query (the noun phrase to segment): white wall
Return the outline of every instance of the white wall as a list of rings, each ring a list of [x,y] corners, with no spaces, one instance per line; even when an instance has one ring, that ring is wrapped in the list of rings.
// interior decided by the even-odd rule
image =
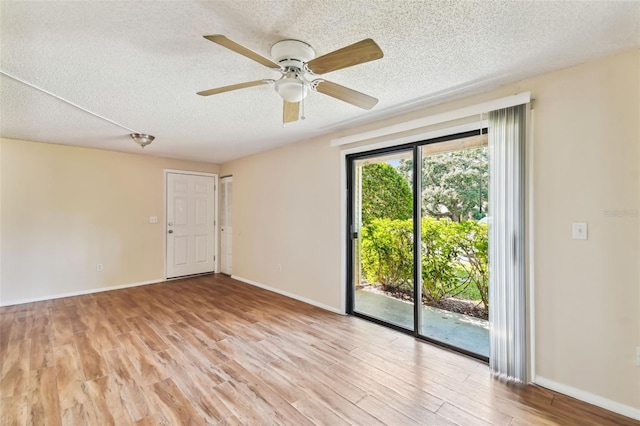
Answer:
[[[167,168],[217,173],[217,165],[109,151],[6,139],[0,139],[0,192],[2,203],[0,209],[0,263],[0,304],[5,305],[71,293],[164,279],[164,215],[163,198],[164,194],[163,169]],[[158,216],[158,224],[149,224],[149,216]],[[95,271],[98,262],[104,265],[103,273]]]
[[[535,101],[534,191],[535,285],[535,357],[538,379],[546,385],[633,416],[640,414],[640,370],[635,363],[636,346],[640,344],[640,218],[636,216],[612,217],[605,214],[607,210],[640,208],[640,51],[633,51],[587,64],[546,74],[479,95],[462,99],[352,130],[357,132],[450,110],[525,91],[531,91]],[[341,190],[339,176],[342,167],[339,148],[329,146],[329,136],[288,146],[221,165],[221,173],[234,176],[234,274],[340,310],[344,280],[339,249],[345,236],[340,221]],[[570,238],[572,221],[589,222],[589,239],[581,242]],[[282,272],[276,272],[276,264],[282,264]]]

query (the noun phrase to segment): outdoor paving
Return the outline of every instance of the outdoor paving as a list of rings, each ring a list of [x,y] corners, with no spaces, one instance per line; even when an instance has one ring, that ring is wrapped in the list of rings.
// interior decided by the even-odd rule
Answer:
[[[488,321],[428,306],[422,305],[422,325],[421,334],[443,342],[484,356],[489,357],[489,325]],[[355,301],[355,311],[407,328],[413,329],[413,304],[383,295],[363,290],[356,290]]]

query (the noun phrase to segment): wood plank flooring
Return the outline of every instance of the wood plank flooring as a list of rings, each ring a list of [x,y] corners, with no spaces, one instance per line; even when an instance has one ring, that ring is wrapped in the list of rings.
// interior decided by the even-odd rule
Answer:
[[[217,275],[212,275],[128,289],[0,308],[0,421],[2,425],[299,425],[639,425],[632,420],[535,386],[518,386],[493,379],[486,364],[442,349],[354,317],[342,316]]]

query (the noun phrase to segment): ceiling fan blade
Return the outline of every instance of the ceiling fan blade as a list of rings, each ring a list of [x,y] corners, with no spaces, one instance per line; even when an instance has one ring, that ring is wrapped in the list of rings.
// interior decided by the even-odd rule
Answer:
[[[199,92],[196,93],[201,96],[208,96],[220,93],[241,89],[260,85],[265,84],[269,84],[269,81],[261,80],[254,81],[248,82],[232,85],[216,88]]]
[[[317,74],[323,74],[337,70],[360,64],[379,59],[383,57],[383,53],[379,46],[371,39],[366,39],[361,41],[311,60],[306,64],[308,69]]]
[[[316,91],[343,101],[364,109],[369,110],[375,106],[378,102],[378,99],[346,87],[322,79],[315,88]]]
[[[297,121],[299,118],[299,110],[300,104],[299,102],[293,103],[284,101],[283,110],[283,124]]]
[[[211,41],[229,49],[244,56],[257,62],[267,67],[272,68],[281,69],[280,65],[268,59],[233,41],[222,35],[207,35],[203,37]]]

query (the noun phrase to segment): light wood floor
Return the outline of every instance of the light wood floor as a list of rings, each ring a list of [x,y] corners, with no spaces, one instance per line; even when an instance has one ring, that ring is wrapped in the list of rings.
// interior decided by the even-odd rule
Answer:
[[[639,425],[634,421],[535,386],[514,386],[491,378],[487,365],[356,318],[341,316],[217,275],[82,296],[0,308],[1,423],[9,425],[177,424],[360,425],[604,425],[608,424]]]

